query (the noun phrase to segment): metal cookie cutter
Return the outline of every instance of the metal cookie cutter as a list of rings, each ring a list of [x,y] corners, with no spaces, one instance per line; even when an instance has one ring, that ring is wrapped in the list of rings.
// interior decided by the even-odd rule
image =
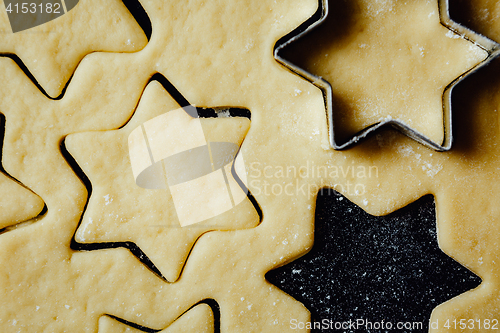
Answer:
[[[308,20],[296,29],[279,41],[274,51],[274,56],[276,60],[297,74],[308,80],[323,91],[325,103],[329,131],[330,145],[336,150],[343,150],[351,147],[374,132],[381,127],[386,125],[391,126],[407,136],[428,147],[437,151],[449,151],[452,146],[453,137],[452,128],[452,115],[451,94],[455,85],[480,68],[486,65],[500,54],[500,44],[453,21],[450,17],[448,0],[438,0],[440,19],[442,25],[486,51],[488,55],[486,59],[468,71],[457,78],[446,87],[443,96],[444,130],[444,141],[442,145],[436,143],[421,133],[409,127],[401,121],[390,119],[385,120],[372,125],[364,129],[345,143],[338,143],[335,137],[335,131],[332,101],[333,97],[332,88],[329,82],[320,77],[310,73],[288,61],[281,57],[279,53],[283,48],[305,35],[324,22],[328,14],[328,0],[319,0],[319,7],[316,13]]]

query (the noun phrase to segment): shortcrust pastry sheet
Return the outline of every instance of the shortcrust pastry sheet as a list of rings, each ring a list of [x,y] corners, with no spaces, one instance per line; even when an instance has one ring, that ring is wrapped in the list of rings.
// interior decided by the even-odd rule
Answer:
[[[477,35],[500,43],[500,3],[488,0],[413,0],[262,0],[179,1],[149,0],[0,0],[0,332],[425,332],[488,332],[500,329],[500,279],[496,262],[500,260],[499,144],[500,63],[484,45],[443,22],[443,14]],[[389,127],[381,129],[345,150],[332,149],[329,129],[332,121],[338,138],[346,141],[382,121],[393,118],[438,145],[446,139],[446,96],[451,88],[452,149],[440,153]],[[304,70],[330,84],[332,96],[325,94],[318,83],[300,75]],[[328,7],[328,17],[313,30],[300,34],[320,19],[320,11]]]

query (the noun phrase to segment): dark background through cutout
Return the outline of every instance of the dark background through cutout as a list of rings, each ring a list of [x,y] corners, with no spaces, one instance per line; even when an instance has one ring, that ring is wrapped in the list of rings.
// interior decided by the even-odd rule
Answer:
[[[372,322],[389,321],[395,326],[397,322],[423,322],[423,330],[406,330],[406,332],[427,332],[431,312],[438,305],[480,284],[481,279],[440,250],[437,241],[434,199],[428,195],[400,210],[386,216],[380,217],[370,215],[335,191],[326,189],[317,197],[314,246],[308,254],[287,265],[269,272],[266,277],[269,281],[301,302],[311,311],[313,321],[330,320],[342,322],[361,318]],[[345,332],[390,332],[385,330],[339,330]],[[325,332],[330,330],[315,329],[311,332]]]

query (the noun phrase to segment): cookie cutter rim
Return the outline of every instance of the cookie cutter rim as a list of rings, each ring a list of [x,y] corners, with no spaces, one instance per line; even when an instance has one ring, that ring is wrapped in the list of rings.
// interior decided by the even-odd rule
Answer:
[[[382,127],[390,126],[423,145],[431,149],[441,152],[448,151],[452,148],[453,138],[452,111],[452,102],[451,97],[453,89],[459,82],[488,64],[500,54],[500,44],[452,20],[449,11],[449,0],[437,0],[441,25],[462,38],[467,40],[483,50],[487,53],[487,57],[476,65],[456,78],[445,87],[442,98],[443,110],[443,117],[444,139],[442,144],[438,144],[420,132],[413,129],[403,122],[396,119],[387,119],[373,124],[363,129],[344,143],[337,143],[335,136],[333,108],[333,91],[330,83],[321,77],[311,73],[283,58],[279,54],[282,49],[315,29],[325,21],[329,13],[328,0],[319,0],[319,5],[315,14],[305,22],[306,27],[299,26],[283,38],[284,42],[277,44],[274,50],[274,58],[281,64],[296,74],[306,79],[322,90],[326,109],[330,146],[336,150],[344,150],[350,148]],[[320,17],[308,23],[310,19],[319,14]]]

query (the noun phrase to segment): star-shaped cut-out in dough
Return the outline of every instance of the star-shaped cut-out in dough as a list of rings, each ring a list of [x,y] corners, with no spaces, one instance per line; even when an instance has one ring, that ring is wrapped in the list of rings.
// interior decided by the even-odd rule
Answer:
[[[115,131],[81,133],[69,135],[66,140],[66,147],[92,183],[92,193],[80,226],[75,235],[75,241],[82,243],[119,242],[132,241],[141,249],[168,281],[173,282],[177,280],[193,245],[202,234],[211,230],[229,230],[255,227],[259,222],[259,215],[250,200],[246,198],[234,208],[201,223],[181,228],[170,189],[153,190],[139,187],[135,181],[129,154],[129,136],[137,127],[149,120],[172,110],[179,109],[179,105],[157,81],[152,81],[146,88],[134,115],[124,127]],[[207,118],[201,120],[207,142],[231,142],[240,146],[249,127],[249,120],[245,118]]]
[[[15,54],[23,63],[44,91],[50,96],[54,98],[60,95],[78,64],[86,54],[97,51],[122,52],[133,52],[141,49],[147,44],[147,39],[144,33],[124,4],[119,0],[102,1],[92,0],[81,0],[77,6],[61,17],[41,25],[16,33],[12,33],[6,10],[0,10],[0,54]],[[3,0],[0,0],[0,8],[4,8]]]
[[[433,199],[429,196],[385,217],[371,216],[343,196],[334,191],[326,191],[318,196],[315,224],[315,244],[309,253],[290,264],[270,272],[266,276],[270,281],[305,304],[311,310],[314,322],[334,316],[336,321],[347,322],[362,318],[366,321],[357,328],[361,331],[378,332],[373,326],[365,326],[366,322],[389,322],[395,327],[398,322],[420,323],[420,328],[413,331],[427,331],[431,312],[438,305],[480,284],[480,279],[440,250],[437,243],[435,213]]]
[[[442,21],[448,20],[445,2],[423,0],[415,1],[380,1],[358,0],[352,1],[327,0],[328,15],[323,23],[305,37],[280,50],[279,55],[310,73],[321,76],[326,82],[320,80],[325,86],[332,147],[339,149],[346,148],[384,124],[391,124],[418,141],[437,150],[448,150],[451,146],[451,109],[449,102],[450,87],[465,73],[492,58],[488,53],[494,44],[479,36],[485,44],[480,46],[469,41],[445,26]],[[473,34],[461,26],[462,31]],[[452,29],[460,27],[455,24]]]

